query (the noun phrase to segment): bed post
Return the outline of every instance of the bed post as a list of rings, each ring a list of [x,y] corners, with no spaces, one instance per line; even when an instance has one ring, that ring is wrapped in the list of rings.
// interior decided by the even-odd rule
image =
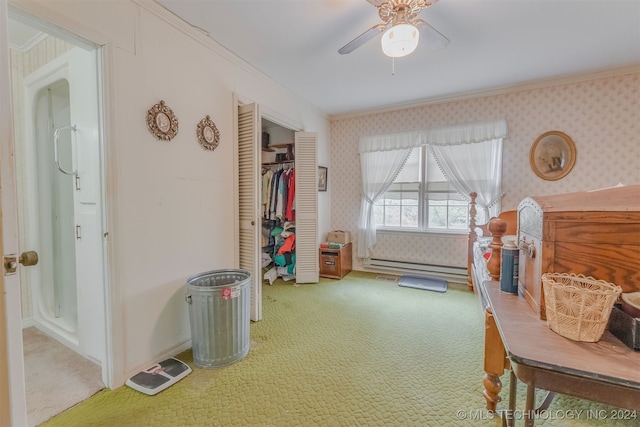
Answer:
[[[472,277],[473,273],[472,267],[473,261],[473,245],[477,239],[476,226],[476,216],[477,212],[476,207],[476,201],[477,193],[473,192],[469,194],[471,199],[470,204],[469,214],[470,220],[470,230],[468,240],[468,287],[470,291],[474,291],[473,286],[473,281]]]
[[[488,228],[492,236],[492,240],[488,247],[491,249],[491,254],[487,264],[487,269],[493,281],[500,281],[501,253],[503,244],[502,239],[507,230],[507,223],[503,220],[497,217],[491,219],[488,224]]]

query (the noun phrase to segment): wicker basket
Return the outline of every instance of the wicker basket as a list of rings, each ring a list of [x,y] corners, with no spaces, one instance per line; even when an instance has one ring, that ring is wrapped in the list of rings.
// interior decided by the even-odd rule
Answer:
[[[581,275],[562,273],[544,273],[542,278],[546,310],[547,324],[555,332],[562,336],[575,341],[597,342],[602,336],[606,327],[614,303],[622,292],[620,287],[608,282]]]

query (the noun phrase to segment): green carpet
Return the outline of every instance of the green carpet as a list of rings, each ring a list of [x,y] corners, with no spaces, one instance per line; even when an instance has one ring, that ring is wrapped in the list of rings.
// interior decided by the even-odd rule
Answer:
[[[148,396],[124,386],[116,390],[104,390],[43,424],[47,427],[62,426],[460,426],[500,426],[499,421],[486,412],[482,395],[482,367],[483,317],[477,296],[461,288],[450,287],[446,294],[400,287],[395,283],[376,279],[374,274],[353,272],[340,281],[324,279],[318,284],[296,286],[279,280],[263,289],[264,321],[251,324],[251,350],[244,359],[228,367],[214,370],[197,369],[193,366],[191,350],[176,356],[195,369],[188,377],[155,396]],[[602,417],[614,409],[561,395],[553,402],[548,417],[536,421],[536,426],[639,425],[637,420],[616,423]],[[605,410],[588,419],[586,413],[570,421],[563,410]],[[502,407],[506,406],[509,379],[506,373],[502,378],[504,382]],[[524,387],[518,396],[524,398]],[[545,396],[539,391],[538,401]]]

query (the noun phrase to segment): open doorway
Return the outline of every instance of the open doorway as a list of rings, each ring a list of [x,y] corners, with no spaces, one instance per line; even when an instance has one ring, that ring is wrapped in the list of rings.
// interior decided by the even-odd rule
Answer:
[[[104,387],[107,365],[105,308],[106,282],[106,259],[104,247],[104,191],[99,72],[99,49],[56,31],[56,36],[47,33],[45,25],[34,25],[30,19],[9,13],[9,40],[14,119],[15,177],[17,193],[18,235],[20,249],[38,253],[38,264],[20,271],[21,331],[9,331],[23,336],[27,417],[29,425],[36,425],[85,399]]]
[[[318,210],[317,183],[318,172],[317,159],[317,133],[297,132],[277,123],[268,116],[263,117],[260,113],[260,106],[256,103],[242,103],[235,97],[234,102],[237,108],[237,183],[238,195],[237,204],[239,237],[238,242],[238,258],[240,267],[250,272],[253,279],[251,287],[251,321],[262,321],[262,283],[266,279],[262,270],[269,266],[270,260],[263,268],[263,235],[263,225],[263,208],[262,200],[268,197],[263,191],[264,176],[260,173],[266,164],[279,162],[263,162],[262,153],[266,151],[274,155],[279,154],[284,155],[286,162],[295,169],[295,193],[293,204],[289,207],[295,210],[295,222],[289,221],[295,231],[295,267],[286,273],[296,279],[293,283],[317,283],[319,279],[317,248],[317,215]],[[283,137],[282,144],[278,143],[273,144],[269,135],[269,144],[263,146],[262,131]],[[267,230],[267,236],[272,232]],[[276,150],[285,150],[280,153]]]

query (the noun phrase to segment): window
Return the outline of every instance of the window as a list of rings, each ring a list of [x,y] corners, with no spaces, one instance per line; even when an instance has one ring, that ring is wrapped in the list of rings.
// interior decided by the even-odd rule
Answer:
[[[373,204],[375,228],[400,229],[411,231],[457,231],[468,232],[468,203],[447,181],[427,147],[414,148],[405,165],[387,191]]]

